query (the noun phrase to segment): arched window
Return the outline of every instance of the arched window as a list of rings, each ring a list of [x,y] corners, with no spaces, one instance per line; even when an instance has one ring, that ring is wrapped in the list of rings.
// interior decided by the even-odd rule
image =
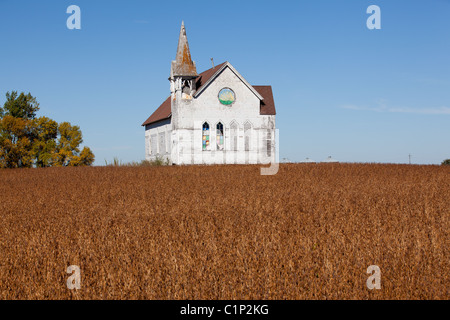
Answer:
[[[157,136],[156,134],[152,134],[151,137],[151,155],[156,155],[158,151],[157,150]]]
[[[244,129],[245,145],[245,151],[250,151],[250,146],[251,128],[251,124],[248,122],[247,121],[244,125]]]
[[[233,151],[237,151],[238,147],[238,134],[237,136],[238,127],[236,123],[234,122],[233,122],[230,127],[231,127],[231,150]]]
[[[210,150],[210,139],[209,124],[206,122],[205,122],[202,127],[202,150],[205,151]]]
[[[216,138],[217,150],[224,150],[224,137],[223,124],[220,122],[219,122],[216,127]]]
[[[160,134],[159,132],[159,154],[164,154],[166,153],[165,140],[165,132],[161,132]]]

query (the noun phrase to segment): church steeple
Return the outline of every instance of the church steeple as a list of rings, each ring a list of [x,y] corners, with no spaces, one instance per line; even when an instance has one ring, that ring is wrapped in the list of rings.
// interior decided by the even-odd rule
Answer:
[[[174,77],[193,78],[198,76],[196,69],[195,62],[192,61],[187,38],[186,34],[186,30],[184,25],[184,21],[182,21],[177,49],[176,60],[172,62],[171,75],[172,79]]]

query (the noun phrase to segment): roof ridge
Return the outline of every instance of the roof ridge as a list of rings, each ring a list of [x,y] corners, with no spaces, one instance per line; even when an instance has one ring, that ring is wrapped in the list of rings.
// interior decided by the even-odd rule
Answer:
[[[272,87],[271,85],[250,85],[265,99],[261,100],[260,111],[260,115],[275,115],[276,113],[273,96]],[[171,117],[171,96],[169,96],[152,114],[143,124],[143,126],[163,120]],[[224,64],[229,61],[224,62],[206,70],[199,74],[195,79],[197,86],[198,91]]]
[[[208,69],[200,73],[199,76],[200,76],[205,73],[212,70],[213,69],[219,68],[224,64],[228,62],[229,61],[225,61],[225,62],[219,64],[214,66],[214,67]]]

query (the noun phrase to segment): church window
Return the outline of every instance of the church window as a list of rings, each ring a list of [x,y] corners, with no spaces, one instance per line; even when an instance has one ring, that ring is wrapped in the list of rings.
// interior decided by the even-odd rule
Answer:
[[[161,132],[163,133],[159,133],[159,153],[162,154],[166,153],[165,142],[165,132]]]
[[[244,125],[244,129],[245,145],[245,151],[250,151],[250,146],[251,128],[251,124],[248,122],[247,121]]]
[[[224,88],[219,91],[218,98],[221,104],[229,106],[230,105],[235,102],[235,95],[234,91],[229,88]]]
[[[216,136],[217,150],[224,150],[224,133],[223,124],[220,122],[219,122],[216,127]]]
[[[150,144],[151,142],[151,153],[152,155],[156,155],[157,153],[157,136],[158,135],[155,134],[151,135]]]
[[[238,127],[236,123],[234,121],[231,125],[231,150],[233,151],[237,151],[238,147],[238,134],[237,136]]]
[[[266,149],[267,147],[267,156],[270,157],[272,153],[271,154],[272,148],[271,131],[272,130],[268,129],[267,132]]]
[[[209,124],[206,122],[205,122],[202,127],[202,150],[205,151],[210,150],[210,131]]]

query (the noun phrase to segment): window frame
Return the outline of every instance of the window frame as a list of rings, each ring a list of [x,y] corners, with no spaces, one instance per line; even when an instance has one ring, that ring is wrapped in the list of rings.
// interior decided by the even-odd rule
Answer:
[[[150,155],[152,155],[153,156],[158,154],[158,137],[157,133],[155,133],[150,135]]]
[[[167,149],[166,146],[166,135],[165,131],[158,133],[158,142],[159,154],[161,155],[165,154]]]
[[[272,131],[271,129],[267,129],[266,136],[266,155],[267,157],[271,157],[272,155]]]
[[[251,140],[252,128],[252,124],[248,121],[247,120],[244,124],[244,150],[247,152],[251,151]]]
[[[210,151],[211,149],[210,145],[211,143],[211,128],[208,122],[206,120],[202,125],[202,151]],[[207,129],[205,129],[205,124],[207,127]],[[206,136],[208,138],[203,138]],[[204,140],[205,142],[205,143],[203,142]]]
[[[225,134],[224,128],[225,128],[222,122],[220,120],[216,125],[216,137],[215,135],[216,141],[216,151],[225,151]],[[222,142],[223,143],[219,144],[220,140],[221,137],[222,138]],[[220,134],[219,135],[219,130],[221,130]],[[218,127],[221,126],[221,129]],[[220,147],[221,145],[221,149]]]
[[[232,151],[238,151],[238,140],[239,130],[239,126],[237,122],[233,120],[230,124],[230,144],[231,142],[230,149]]]

